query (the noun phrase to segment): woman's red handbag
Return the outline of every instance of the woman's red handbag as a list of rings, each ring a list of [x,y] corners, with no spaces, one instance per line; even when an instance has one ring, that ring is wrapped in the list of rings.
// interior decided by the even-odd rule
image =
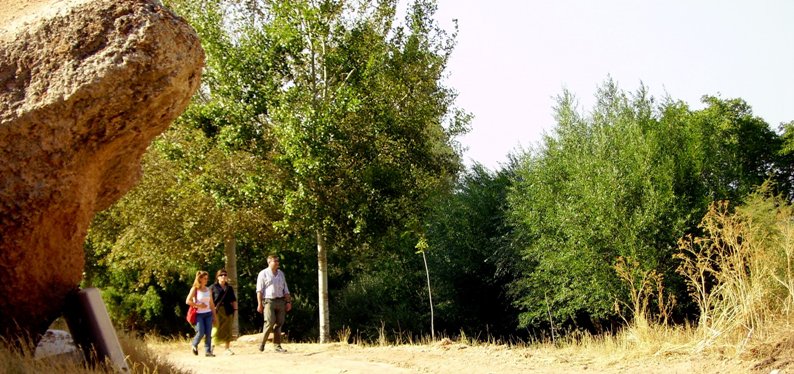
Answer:
[[[197,322],[197,308],[190,306],[187,312],[186,320],[192,325],[195,325]]]

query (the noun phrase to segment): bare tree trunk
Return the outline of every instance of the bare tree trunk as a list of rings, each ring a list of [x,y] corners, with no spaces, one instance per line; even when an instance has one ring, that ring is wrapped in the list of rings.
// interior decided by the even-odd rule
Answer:
[[[328,294],[328,289],[327,250],[324,236],[321,230],[317,230],[318,268],[319,320],[319,343],[326,343],[330,341],[329,310],[328,305],[329,301]]]
[[[429,299],[430,308],[431,316],[431,339],[435,342],[434,327],[434,313],[432,297],[431,285],[430,280],[429,269],[427,263],[425,251],[422,251],[423,258],[427,277],[427,283]]]
[[[236,237],[232,234],[227,234],[224,242],[224,246],[226,259],[226,263],[225,267],[228,274],[228,283],[236,290],[235,292],[239,291],[237,287],[238,283],[237,278],[236,251]],[[238,313],[235,313],[233,317],[232,332],[233,337],[239,337],[239,326]]]

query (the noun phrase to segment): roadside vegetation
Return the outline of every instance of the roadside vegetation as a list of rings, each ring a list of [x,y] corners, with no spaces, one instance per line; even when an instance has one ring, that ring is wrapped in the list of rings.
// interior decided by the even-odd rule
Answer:
[[[455,105],[455,88],[443,86],[446,63],[455,46],[455,30],[441,30],[433,20],[434,1],[412,1],[404,20],[396,19],[396,2],[171,0],[166,2],[196,27],[208,56],[202,87],[187,112],[152,144],[145,158],[142,182],[118,203],[96,216],[86,240],[86,286],[99,287],[121,335],[135,372],[171,372],[173,368],[147,351],[145,339],[182,339],[192,331],[184,319],[184,299],[196,270],[228,269],[240,300],[239,335],[256,333],[261,326],[254,293],[256,276],[270,253],[279,254],[295,302],[285,324],[293,342],[339,342],[364,345],[431,344],[444,339],[468,345],[484,344],[623,352],[630,357],[711,353],[756,362],[758,370],[792,367],[794,288],[794,122],[768,125],[743,99],[704,95],[702,110],[672,98],[652,98],[644,86],[630,93],[609,78],[598,88],[594,108],[579,109],[575,93],[562,91],[555,108],[555,127],[536,145],[510,155],[510,162],[493,171],[477,164],[464,168],[458,137],[466,132],[471,115]],[[27,352],[0,351],[0,368],[11,372],[48,371]],[[85,369],[52,367],[66,374]]]
[[[397,19],[396,3],[290,2],[174,1],[168,3],[197,29],[208,55],[202,88],[186,113],[149,147],[140,185],[93,221],[86,244],[87,263],[85,286],[99,286],[120,329],[138,334],[189,335],[183,300],[194,270],[228,268],[240,297],[239,334],[253,333],[260,327],[254,299],[254,280],[270,252],[280,255],[296,301],[286,323],[293,341],[332,341],[332,332],[346,329],[360,341],[393,340],[399,334],[421,337],[436,334],[456,339],[462,330],[470,337],[491,337],[500,341],[553,341],[584,334],[616,336],[628,328],[692,326],[706,346],[743,337],[747,345],[764,336],[767,323],[788,323],[792,301],[787,218],[792,190],[793,122],[772,126],[753,114],[751,106],[741,99],[704,96],[701,110],[674,99],[651,97],[644,86],[630,93],[609,78],[597,89],[594,108],[579,109],[575,93],[561,92],[555,108],[556,127],[538,144],[510,155],[511,162],[494,171],[476,164],[465,169],[456,137],[466,132],[470,115],[456,105],[454,88],[444,87],[444,69],[455,44],[455,30],[441,30],[433,19],[434,1],[411,2],[404,19]],[[430,275],[433,311],[432,320],[426,273]]]

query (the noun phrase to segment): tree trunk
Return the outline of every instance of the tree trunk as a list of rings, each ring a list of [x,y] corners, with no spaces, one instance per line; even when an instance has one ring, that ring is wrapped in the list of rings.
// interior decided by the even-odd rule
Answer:
[[[224,246],[226,259],[226,263],[225,267],[228,275],[228,282],[236,292],[240,291],[237,287],[238,284],[237,279],[236,250],[236,237],[232,234],[227,234],[224,242]],[[239,326],[238,313],[235,313],[233,317],[232,332],[232,337],[239,337]]]
[[[330,331],[329,322],[328,293],[327,250],[324,236],[321,230],[317,230],[318,268],[319,319],[319,343],[325,343],[329,342]]]
[[[429,269],[427,264],[426,255],[425,251],[422,251],[422,254],[426,272],[427,278],[427,284],[429,300],[430,309],[431,317],[431,339],[435,342],[434,327],[434,313],[432,297],[432,293],[430,280]]]

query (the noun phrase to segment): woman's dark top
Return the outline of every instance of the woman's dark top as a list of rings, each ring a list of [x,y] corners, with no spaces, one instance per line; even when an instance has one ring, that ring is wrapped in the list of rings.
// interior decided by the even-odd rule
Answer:
[[[215,283],[210,287],[213,295],[213,301],[217,307],[223,306],[227,315],[232,315],[234,312],[234,308],[232,302],[236,301],[236,296],[232,287],[232,286],[227,283],[225,292],[222,286],[218,283]],[[224,297],[224,292],[227,294]]]

